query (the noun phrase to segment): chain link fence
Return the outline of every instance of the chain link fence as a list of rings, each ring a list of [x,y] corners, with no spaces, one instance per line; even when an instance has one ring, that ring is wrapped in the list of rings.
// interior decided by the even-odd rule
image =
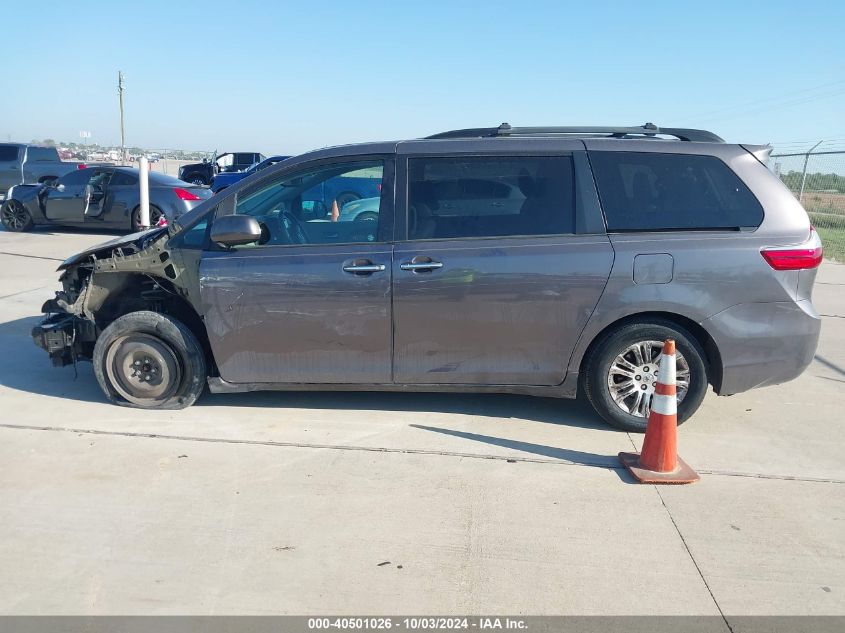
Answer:
[[[770,157],[769,166],[791,190],[807,211],[824,244],[826,258],[845,263],[845,150],[833,149],[824,149],[819,142],[815,147],[802,152],[790,151],[779,152],[777,147]]]

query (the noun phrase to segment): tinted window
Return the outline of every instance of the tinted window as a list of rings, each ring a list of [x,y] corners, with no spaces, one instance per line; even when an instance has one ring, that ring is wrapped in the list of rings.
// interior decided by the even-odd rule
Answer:
[[[39,161],[44,162],[54,162],[59,161],[59,157],[56,148],[38,147],[29,147],[27,151],[27,160],[37,162]]]
[[[10,145],[0,145],[0,162],[13,162],[17,160],[19,150],[18,146]]]
[[[88,183],[90,179],[94,176],[95,170],[91,169],[77,169],[66,174],[60,178],[58,182],[66,186],[84,185]]]
[[[419,158],[409,160],[409,239],[460,238],[573,233],[574,229],[574,173],[571,157],[498,157]]]
[[[385,200],[382,196],[383,160],[338,163],[308,168],[298,172],[284,174],[275,179],[258,184],[238,194],[236,213],[253,215],[262,227],[262,236],[257,245],[333,244],[342,243],[373,242],[377,240],[382,210]]]
[[[759,226],[763,217],[762,207],[745,185],[728,166],[716,157],[695,155],[627,152],[591,152],[590,157],[609,231],[709,229],[730,229]]]
[[[132,185],[138,185],[138,177],[132,174],[124,173],[126,172],[115,171],[115,172],[110,182],[111,186]]]

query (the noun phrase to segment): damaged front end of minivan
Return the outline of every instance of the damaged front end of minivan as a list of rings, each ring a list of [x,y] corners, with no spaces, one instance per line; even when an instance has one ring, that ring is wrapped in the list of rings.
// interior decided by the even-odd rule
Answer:
[[[167,249],[172,228],[159,227],[106,242],[68,258],[58,267],[63,288],[42,305],[42,312],[48,316],[31,331],[34,343],[48,353],[54,366],[59,367],[75,363],[79,360],[92,360],[94,347],[100,332],[118,317],[136,310],[149,310],[160,313],[175,313],[188,322],[196,319],[196,313],[191,306],[190,280],[196,267],[185,261],[181,249]]]

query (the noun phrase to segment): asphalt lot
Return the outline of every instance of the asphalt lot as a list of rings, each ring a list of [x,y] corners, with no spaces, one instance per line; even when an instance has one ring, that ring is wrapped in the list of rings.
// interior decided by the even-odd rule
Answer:
[[[825,321],[816,362],[795,382],[722,399],[709,393],[700,412],[680,430],[680,453],[703,477],[692,487],[637,486],[619,466],[615,454],[639,445],[642,438],[608,429],[584,403],[506,395],[315,393],[206,394],[192,409],[174,412],[142,412],[106,404],[88,363],[56,370],[28,337],[43,301],[58,287],[55,267],[65,256],[113,235],[43,230],[21,235],[0,232],[0,504],[0,614],[411,614],[686,614],[731,615],[845,613],[845,312],[845,266],[825,263],[820,272],[814,300]]]

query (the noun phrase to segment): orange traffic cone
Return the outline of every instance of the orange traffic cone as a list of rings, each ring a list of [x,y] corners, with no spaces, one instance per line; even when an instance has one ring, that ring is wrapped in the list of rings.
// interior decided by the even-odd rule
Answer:
[[[333,200],[331,208],[331,222],[337,222],[339,218],[339,207],[336,200]]]
[[[699,481],[699,475],[677,456],[677,411],[675,343],[674,339],[667,339],[664,343],[663,351],[659,363],[658,376],[651,402],[646,432],[641,453],[619,452],[619,457],[622,463],[640,483],[684,484]]]

